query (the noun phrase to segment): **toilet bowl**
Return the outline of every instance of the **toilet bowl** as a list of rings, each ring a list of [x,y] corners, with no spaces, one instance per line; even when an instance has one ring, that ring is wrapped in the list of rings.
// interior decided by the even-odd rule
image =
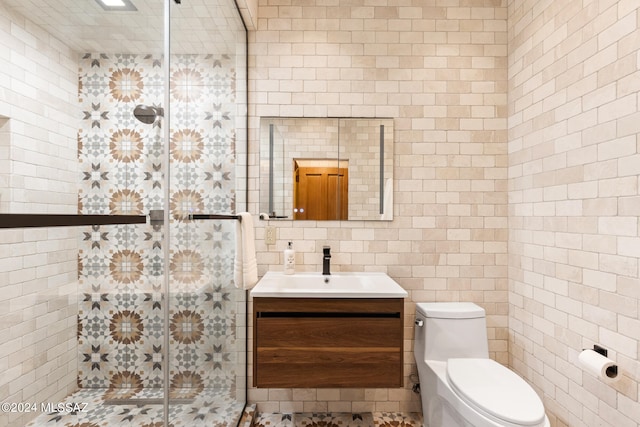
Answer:
[[[549,427],[550,423],[546,416],[542,402],[530,385],[512,371],[489,358],[485,314],[483,308],[471,303],[417,303],[414,351],[420,380],[424,422],[424,427]]]

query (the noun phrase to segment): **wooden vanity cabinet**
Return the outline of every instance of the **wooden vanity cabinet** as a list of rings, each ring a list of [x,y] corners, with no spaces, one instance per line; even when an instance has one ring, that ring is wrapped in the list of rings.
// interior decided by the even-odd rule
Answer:
[[[325,387],[374,388],[403,387],[403,298],[362,299],[348,298],[284,298],[254,297],[253,362],[254,386],[276,388],[321,388]]]

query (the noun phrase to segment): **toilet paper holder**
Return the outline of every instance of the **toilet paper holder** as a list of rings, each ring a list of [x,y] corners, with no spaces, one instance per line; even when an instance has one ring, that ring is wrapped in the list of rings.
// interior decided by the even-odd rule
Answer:
[[[618,372],[618,366],[616,365],[612,365],[614,366],[610,366],[606,369],[606,373],[608,377],[613,378],[617,376]],[[608,357],[608,350],[605,348],[594,343],[593,347],[593,351],[594,351],[605,357]]]

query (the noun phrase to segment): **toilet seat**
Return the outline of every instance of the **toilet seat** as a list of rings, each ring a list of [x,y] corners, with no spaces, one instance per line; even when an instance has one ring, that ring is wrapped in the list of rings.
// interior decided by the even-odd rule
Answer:
[[[543,422],[545,416],[544,407],[540,399],[533,389],[520,377],[512,371],[491,359],[484,359],[471,358],[467,359],[448,359],[447,364],[447,378],[452,388],[460,398],[472,407],[493,417],[515,425],[530,426],[536,426]]]

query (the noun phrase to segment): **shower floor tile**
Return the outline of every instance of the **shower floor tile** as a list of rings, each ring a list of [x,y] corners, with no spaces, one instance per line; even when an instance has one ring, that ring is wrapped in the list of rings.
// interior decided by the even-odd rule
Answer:
[[[259,413],[256,418],[255,423],[255,427],[422,427],[422,414],[412,413],[398,413],[376,412],[374,413],[300,413],[287,414],[275,413]]]
[[[116,404],[112,398],[106,404],[105,399],[106,389],[93,389],[91,390],[81,390],[67,397],[62,403],[69,404],[76,404],[80,411],[66,410],[59,412],[53,411],[42,414],[27,425],[27,427],[108,427],[113,426],[162,427],[163,415],[163,407],[159,399],[162,395],[160,390],[154,390],[144,391],[135,395],[133,404],[127,404],[126,398]],[[218,389],[205,389],[192,398],[186,399],[181,398],[170,404],[169,413],[170,427],[235,427],[243,413],[244,403],[236,401],[230,392]],[[142,403],[147,399],[155,399],[149,404]]]

